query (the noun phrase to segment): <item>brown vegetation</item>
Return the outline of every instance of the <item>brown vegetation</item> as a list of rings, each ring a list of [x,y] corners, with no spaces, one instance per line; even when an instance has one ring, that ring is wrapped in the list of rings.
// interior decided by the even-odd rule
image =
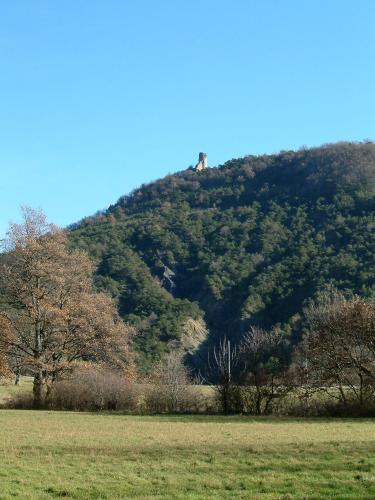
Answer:
[[[345,407],[356,405],[361,408],[374,403],[375,387],[375,302],[371,300],[365,300],[357,296],[349,300],[336,290],[329,290],[319,296],[318,300],[305,311],[309,324],[310,330],[302,347],[305,362],[306,380],[311,387],[327,393],[331,398],[336,399]]]
[[[159,413],[168,412],[172,413],[179,412],[199,412],[201,408],[202,399],[200,394],[193,385],[193,379],[189,371],[183,361],[183,355],[178,351],[170,351],[154,368],[145,386],[144,405],[146,411]]]
[[[33,375],[34,407],[39,408],[42,404],[44,387],[48,397],[53,383],[69,372],[77,361],[85,359],[131,369],[131,358],[129,346],[131,330],[120,319],[109,296],[94,292],[92,280],[93,266],[87,255],[80,251],[69,250],[65,232],[48,223],[43,213],[30,209],[23,209],[24,220],[23,224],[12,224],[8,233],[7,247],[8,253],[6,263],[2,269],[2,282],[10,308],[1,312],[2,329],[0,339],[0,353],[8,358],[15,371],[20,370]]]

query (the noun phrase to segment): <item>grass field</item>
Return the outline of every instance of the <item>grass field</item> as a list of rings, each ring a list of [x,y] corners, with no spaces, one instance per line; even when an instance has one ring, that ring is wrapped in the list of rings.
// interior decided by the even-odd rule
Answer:
[[[0,414],[0,498],[33,498],[38,499],[59,497],[74,498],[240,498],[364,498],[375,499],[375,422],[368,420],[307,420],[266,418],[193,416],[160,416],[148,417],[82,413],[2,410]]]

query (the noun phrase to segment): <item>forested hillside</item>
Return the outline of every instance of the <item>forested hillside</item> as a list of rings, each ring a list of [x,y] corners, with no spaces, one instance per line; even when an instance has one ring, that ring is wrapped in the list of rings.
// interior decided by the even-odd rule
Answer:
[[[236,340],[253,323],[267,328],[276,325],[295,342],[301,333],[301,310],[320,288],[332,283],[340,289],[357,292],[367,297],[374,292],[375,280],[375,145],[369,141],[361,144],[341,143],[296,151],[284,151],[276,155],[252,156],[231,160],[218,167],[198,172],[188,169],[142,187],[122,198],[102,214],[86,219],[71,227],[71,243],[89,251],[97,263],[96,286],[109,290],[118,301],[119,311],[126,320],[137,325],[139,330],[136,340],[140,366],[145,369],[163,352],[170,341],[182,342],[188,352],[202,352],[193,359],[197,364],[205,361],[204,347],[219,336],[227,335]]]

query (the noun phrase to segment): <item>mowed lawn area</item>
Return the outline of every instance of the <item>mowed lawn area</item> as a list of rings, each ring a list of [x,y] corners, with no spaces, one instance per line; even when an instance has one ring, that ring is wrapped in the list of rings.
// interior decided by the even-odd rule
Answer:
[[[0,498],[33,498],[38,499],[58,497],[77,498],[249,498],[375,498],[375,422],[370,420],[317,420],[206,416],[128,416],[116,414],[103,414],[15,410],[0,410]]]

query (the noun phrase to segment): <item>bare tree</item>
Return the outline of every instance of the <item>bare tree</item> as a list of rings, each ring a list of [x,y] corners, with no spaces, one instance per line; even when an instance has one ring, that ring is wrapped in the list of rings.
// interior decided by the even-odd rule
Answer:
[[[247,410],[259,415],[269,413],[276,400],[279,401],[291,390],[291,379],[288,364],[285,358],[285,352],[286,343],[280,331],[273,329],[268,331],[255,327],[251,327],[249,331],[245,334],[241,344],[242,374],[241,380],[244,385],[249,388],[247,391],[247,403],[250,407]]]
[[[216,347],[215,345],[210,357],[209,355],[209,365],[218,382],[216,386],[221,407],[224,413],[227,414],[235,410],[236,406],[235,402],[237,385],[234,379],[234,372],[239,362],[239,356],[238,349],[232,346],[231,341],[224,337]]]
[[[183,353],[177,350],[171,350],[154,368],[148,380],[149,388],[146,397],[146,402],[150,410],[164,412],[162,411],[175,412],[191,409],[197,402],[197,393],[192,386],[194,382],[188,369],[184,364]]]
[[[8,253],[7,263],[1,268],[2,284],[12,309],[1,311],[2,323],[7,325],[6,335],[0,331],[0,351],[16,361],[17,365],[33,375],[34,406],[38,409],[42,405],[43,388],[47,386],[47,392],[53,382],[62,376],[79,359],[90,359],[116,365],[131,364],[129,344],[131,330],[120,320],[110,297],[94,292],[92,280],[93,266],[87,255],[82,252],[69,249],[66,233],[55,226],[47,223],[45,216],[42,212],[26,208],[23,212],[24,219],[23,224],[12,224],[9,229],[6,249]]]
[[[367,301],[357,296],[349,300],[334,288],[320,294],[315,302],[305,311],[309,326],[309,332],[306,338],[305,356],[310,379],[313,384],[323,390],[331,397],[337,399],[346,406],[353,401],[361,407],[374,399],[375,391],[375,301]]]

